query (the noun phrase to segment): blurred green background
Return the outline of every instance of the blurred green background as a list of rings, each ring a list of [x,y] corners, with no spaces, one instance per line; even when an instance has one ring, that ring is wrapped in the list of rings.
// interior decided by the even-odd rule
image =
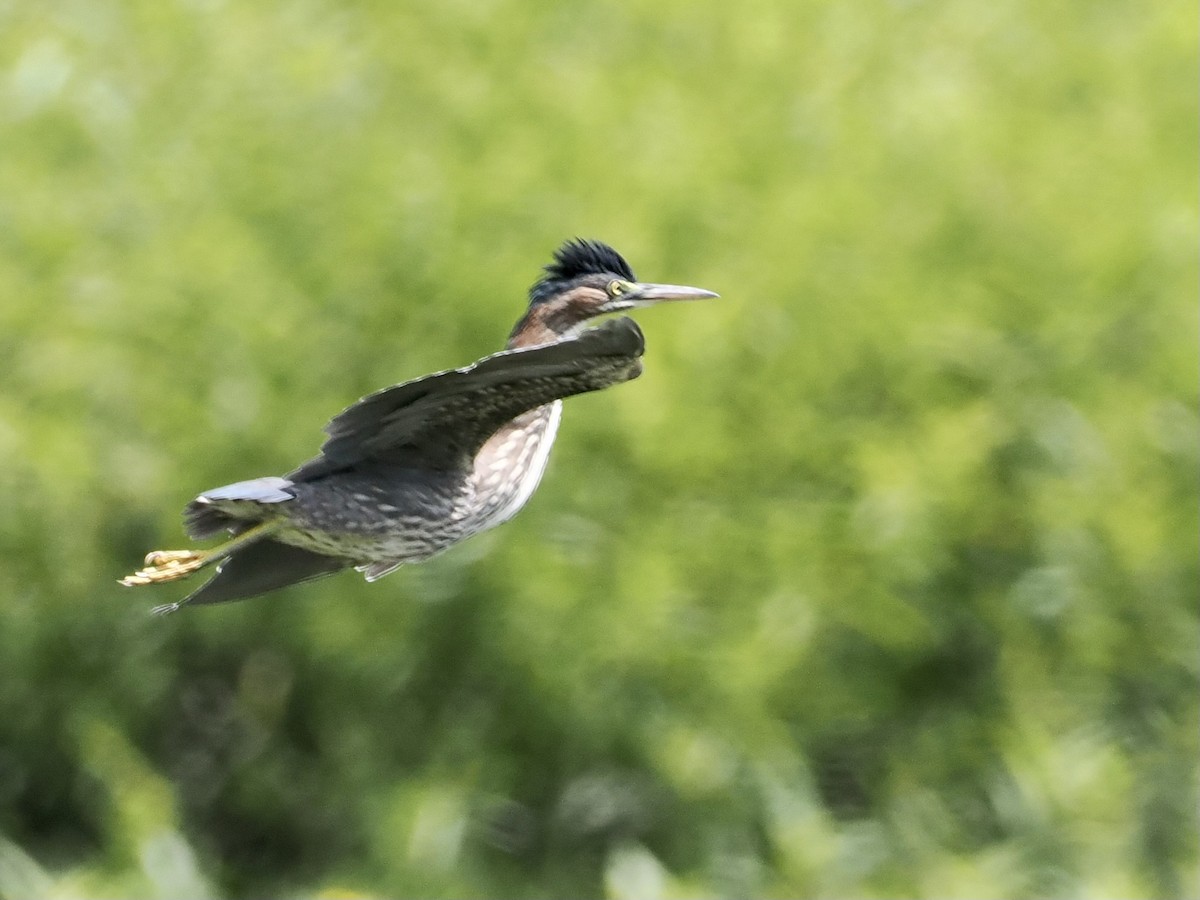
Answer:
[[[1126,2],[628,2],[252,3],[239,0],[0,2],[0,897],[1197,897],[1198,575],[1196,20],[1195,4]],[[148,617],[188,586],[128,591],[115,584],[151,548],[181,545],[180,507],[203,488],[289,469],[316,451],[325,420],[364,392],[498,350],[554,246],[575,234],[613,242],[643,278],[711,287],[722,300],[640,314],[649,349],[640,381],[570,402],[548,475],[530,506],[509,525],[371,586],[349,574],[247,603]]]

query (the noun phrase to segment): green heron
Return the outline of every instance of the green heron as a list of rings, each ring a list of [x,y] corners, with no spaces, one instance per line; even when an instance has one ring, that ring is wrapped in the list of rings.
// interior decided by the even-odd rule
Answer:
[[[372,582],[406,563],[423,561],[468,537],[507,521],[525,505],[542,477],[561,417],[562,398],[597,390],[638,377],[644,337],[634,321],[624,316],[592,329],[584,328],[593,317],[666,301],[708,298],[717,294],[700,288],[637,282],[627,262],[608,245],[585,239],[565,242],[530,291],[530,305],[509,336],[506,349],[464,368],[432,374],[370,394],[329,421],[320,454],[285,477],[264,477],[216,488],[197,496],[184,510],[186,531],[194,541],[229,532],[233,537],[211,550],[154,551],[146,556],[144,568],[121,581],[128,586],[174,581],[216,563],[215,575],[182,601],[155,608],[162,614],[186,604],[210,604],[246,598],[353,567]]]

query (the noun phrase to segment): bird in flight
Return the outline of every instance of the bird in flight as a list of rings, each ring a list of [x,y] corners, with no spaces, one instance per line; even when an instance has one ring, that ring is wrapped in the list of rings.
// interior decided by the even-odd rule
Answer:
[[[320,454],[284,477],[264,477],[212,489],[197,496],[184,509],[185,530],[194,541],[229,534],[224,543],[207,550],[153,551],[146,556],[143,568],[121,580],[127,587],[173,581],[215,565],[215,573],[204,585],[180,601],[155,608],[161,614],[183,607],[243,599],[354,567],[372,582],[406,563],[422,561],[475,534],[507,521],[525,505],[542,477],[561,417],[562,398],[598,390],[636,378],[642,371],[643,335],[633,319],[620,317],[590,329],[586,324],[597,316],[670,301],[717,297],[714,292],[694,287],[637,282],[626,260],[607,244],[591,240],[571,240],[562,245],[531,290],[529,306],[511,332],[505,349],[464,368],[436,373],[371,393],[329,421]]]

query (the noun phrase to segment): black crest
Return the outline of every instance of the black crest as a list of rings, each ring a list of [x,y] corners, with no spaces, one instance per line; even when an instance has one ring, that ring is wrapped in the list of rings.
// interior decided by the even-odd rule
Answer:
[[[565,242],[554,254],[554,262],[545,267],[545,275],[530,289],[531,302],[541,302],[559,290],[566,284],[584,275],[611,275],[630,281],[636,280],[628,263],[617,251],[603,242],[578,238]]]

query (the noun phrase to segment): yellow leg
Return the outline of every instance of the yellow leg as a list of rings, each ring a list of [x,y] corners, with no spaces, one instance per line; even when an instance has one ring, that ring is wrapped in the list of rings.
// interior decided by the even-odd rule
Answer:
[[[120,583],[126,586],[133,586],[174,581],[188,576],[201,568],[212,559],[209,552],[194,550],[177,550],[175,551],[153,551],[146,555],[144,562],[145,567],[122,579]]]
[[[146,555],[143,568],[119,581],[123,586],[136,586],[174,581],[184,578],[205,567],[221,561],[243,546],[258,540],[278,528],[278,523],[273,521],[258,524],[235,536],[230,540],[210,550],[181,550],[153,551]]]

